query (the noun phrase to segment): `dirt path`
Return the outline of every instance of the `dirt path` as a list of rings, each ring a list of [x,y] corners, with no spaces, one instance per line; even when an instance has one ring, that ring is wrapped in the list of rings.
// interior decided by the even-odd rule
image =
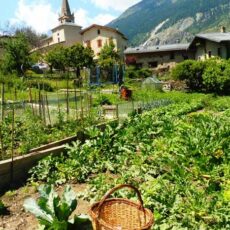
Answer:
[[[23,203],[26,198],[30,197],[37,198],[39,194],[37,193],[35,188],[33,187],[26,186],[17,190],[7,192],[4,196],[0,197],[0,198],[3,202],[8,208],[9,212],[9,215],[4,216],[0,216],[0,230],[36,230],[38,226],[38,223],[36,219],[32,214],[28,213],[25,212],[23,208]],[[75,214],[87,214],[88,210],[90,206],[88,202],[82,200],[78,200],[78,206],[74,213]],[[87,184],[71,184],[71,186],[76,193],[80,192],[84,192],[87,188]],[[58,193],[63,191],[64,186],[62,186],[57,189]]]

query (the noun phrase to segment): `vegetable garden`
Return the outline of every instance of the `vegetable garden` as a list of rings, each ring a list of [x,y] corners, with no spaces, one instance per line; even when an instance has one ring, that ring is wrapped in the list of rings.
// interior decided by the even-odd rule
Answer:
[[[103,132],[96,128],[89,128],[85,130],[88,137],[84,144],[77,142],[67,148],[67,153],[59,157],[55,156],[50,156],[40,161],[38,165],[31,170],[31,181],[36,181],[59,184],[70,182],[81,183],[85,182],[91,185],[87,193],[78,195],[91,201],[100,199],[104,193],[116,184],[130,183],[139,188],[142,193],[145,205],[153,211],[155,216],[155,222],[154,229],[228,229],[230,225],[230,169],[229,165],[230,155],[230,108],[229,98],[214,98],[202,95],[184,95],[185,98],[177,99],[171,104],[139,114],[134,114],[122,124],[110,124]]]

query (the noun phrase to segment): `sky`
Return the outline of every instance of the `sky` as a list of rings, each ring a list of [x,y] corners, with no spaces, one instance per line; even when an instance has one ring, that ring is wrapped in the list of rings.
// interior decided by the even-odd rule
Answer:
[[[41,33],[47,33],[54,27],[58,25],[58,16],[60,12],[62,0],[7,0],[9,1],[0,0],[2,3],[0,9],[0,34],[7,33],[10,27],[17,27],[24,26],[32,27],[36,32]],[[88,26],[92,24],[99,24],[104,25],[116,18],[129,7],[139,2],[141,0],[69,0],[69,4],[72,12],[74,12],[75,18],[75,23],[82,26],[83,28]]]

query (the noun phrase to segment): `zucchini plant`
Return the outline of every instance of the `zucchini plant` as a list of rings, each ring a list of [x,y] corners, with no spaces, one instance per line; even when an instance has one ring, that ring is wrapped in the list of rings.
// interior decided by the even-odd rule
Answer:
[[[41,229],[46,230],[63,230],[80,229],[82,230],[87,229],[87,230],[91,229],[91,223],[88,217],[84,215],[78,216],[74,216],[71,220],[70,217],[71,215],[76,208],[77,204],[76,195],[70,186],[66,186],[63,193],[61,197],[55,192],[53,185],[41,185],[38,189],[40,196],[36,202],[33,198],[26,199],[23,206],[24,206],[25,210],[30,212],[36,216],[41,226]]]

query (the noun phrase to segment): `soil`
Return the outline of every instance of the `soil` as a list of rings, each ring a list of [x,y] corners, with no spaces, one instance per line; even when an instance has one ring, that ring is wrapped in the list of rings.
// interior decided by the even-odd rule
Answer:
[[[26,198],[31,197],[37,199],[39,195],[37,192],[35,187],[31,186],[26,186],[17,190],[8,192],[0,198],[7,207],[9,212],[8,215],[0,216],[0,230],[36,230],[38,227],[38,222],[33,214],[26,212],[23,208],[23,203]],[[77,208],[74,213],[75,215],[83,214],[87,214],[90,206],[89,202],[79,199]],[[87,189],[87,184],[71,184],[71,186],[76,193],[83,192]],[[58,193],[62,193],[64,186],[60,186],[57,190]]]

